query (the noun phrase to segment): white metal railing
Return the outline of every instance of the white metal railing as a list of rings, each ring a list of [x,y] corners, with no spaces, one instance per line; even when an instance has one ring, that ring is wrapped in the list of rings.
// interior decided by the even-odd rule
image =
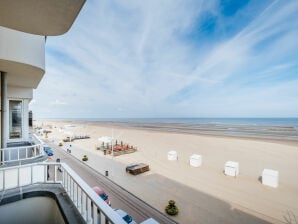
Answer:
[[[122,224],[126,223],[117,213],[100,198],[85,181],[84,181],[67,165],[63,163],[36,163],[26,165],[4,168],[0,169],[0,199],[5,196],[5,191],[9,189],[18,188],[22,189],[25,186],[37,184],[43,184],[60,183],[64,188],[71,200],[82,216],[86,223]]]
[[[44,145],[44,142],[35,134],[33,134],[29,137],[34,140],[34,142],[38,143],[36,144],[40,144]]]
[[[8,162],[22,161],[24,160],[36,158],[44,155],[43,145],[44,145],[43,141],[41,141],[34,133],[33,135],[34,143],[36,143],[36,144],[28,146],[14,147],[4,148],[0,149],[0,153],[2,154],[2,161],[3,163]]]

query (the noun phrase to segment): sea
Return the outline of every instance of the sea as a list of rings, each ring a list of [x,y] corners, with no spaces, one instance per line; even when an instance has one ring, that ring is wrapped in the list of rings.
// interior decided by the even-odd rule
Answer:
[[[277,139],[298,140],[298,118],[70,118],[60,118],[58,119],[43,119],[46,120],[67,121],[80,122],[97,123],[103,125],[108,125],[119,126],[127,128],[134,128],[150,130],[187,133],[196,134],[218,135],[231,136],[249,137]]]

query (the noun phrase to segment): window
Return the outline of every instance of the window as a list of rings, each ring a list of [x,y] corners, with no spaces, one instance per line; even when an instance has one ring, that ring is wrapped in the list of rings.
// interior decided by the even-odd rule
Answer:
[[[10,100],[9,103],[9,138],[12,139],[21,138],[22,136],[22,101]]]

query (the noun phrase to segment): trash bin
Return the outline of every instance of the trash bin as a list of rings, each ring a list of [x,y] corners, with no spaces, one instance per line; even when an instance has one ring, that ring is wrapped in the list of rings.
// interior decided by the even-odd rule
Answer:
[[[108,171],[105,171],[105,176],[108,176]]]
[[[60,158],[57,158],[56,161],[58,163],[60,163]]]

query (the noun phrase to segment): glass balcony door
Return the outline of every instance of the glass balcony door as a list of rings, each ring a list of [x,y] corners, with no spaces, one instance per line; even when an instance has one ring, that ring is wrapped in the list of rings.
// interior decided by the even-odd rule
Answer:
[[[22,104],[23,104],[21,100],[9,100],[9,139],[18,139],[22,138],[22,109],[23,111]]]

